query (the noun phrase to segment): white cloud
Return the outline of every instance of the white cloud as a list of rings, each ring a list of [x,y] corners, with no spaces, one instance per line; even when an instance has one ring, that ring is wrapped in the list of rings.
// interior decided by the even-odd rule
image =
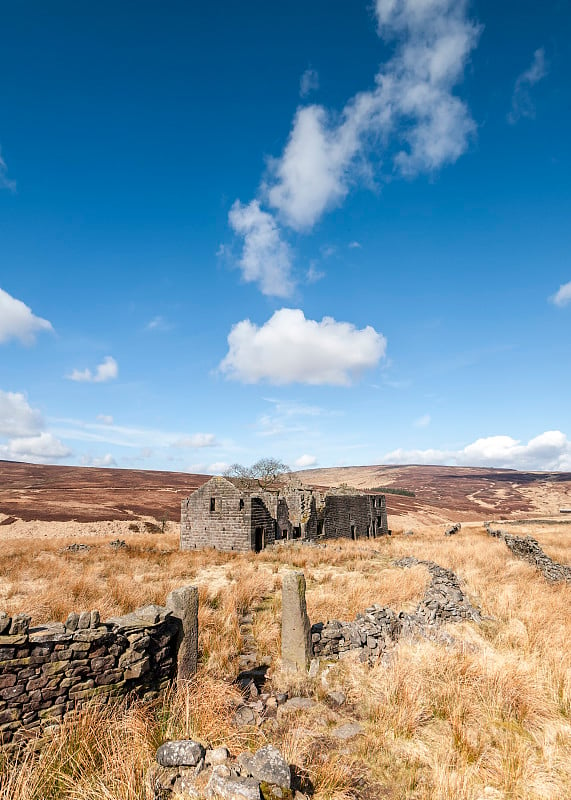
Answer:
[[[54,331],[50,322],[34,315],[29,307],[0,288],[0,344],[5,342],[12,338],[18,339],[25,344],[32,344],[37,333],[43,331]]]
[[[112,425],[114,421],[114,419],[112,415],[99,414],[96,418],[98,422],[100,422],[104,425]]]
[[[207,468],[207,473],[212,474],[220,474],[224,473],[230,466],[227,462],[221,461],[210,464]]]
[[[507,119],[511,124],[515,124],[521,117],[531,118],[535,118],[535,107],[531,97],[530,88],[535,85],[548,74],[548,70],[546,62],[544,49],[540,48],[534,52],[532,63],[529,68],[519,75],[515,83],[514,90],[512,97],[512,107]]]
[[[139,450],[137,457],[148,458],[156,451],[172,448],[222,446],[229,446],[230,442],[226,441],[220,443],[212,433],[201,433],[190,435],[186,432],[165,430],[150,428],[140,428],[114,424],[100,419],[96,422],[65,418],[50,418],[50,426],[55,434],[66,440],[106,445],[106,449],[110,447],[122,447]],[[164,457],[170,457],[167,451]]]
[[[151,331],[166,331],[171,330],[172,326],[163,316],[157,315],[148,322],[146,326],[146,330]]]
[[[101,467],[117,467],[117,463],[112,454],[108,453],[101,457],[97,456],[83,455],[80,460],[80,461],[83,466]]]
[[[310,284],[316,283],[324,278],[326,273],[318,268],[316,261],[312,261],[306,274],[306,281]]]
[[[282,238],[274,217],[269,213],[262,210],[258,201],[253,199],[247,206],[236,200],[229,213],[229,222],[234,231],[244,239],[243,253],[239,263],[244,281],[258,283],[263,294],[281,297],[290,296],[293,290],[291,253],[288,245]]]
[[[48,463],[71,455],[72,451],[68,448],[58,439],[52,434],[47,432],[43,432],[35,436],[14,438],[6,444],[0,445],[0,456],[4,459],[38,463]]]
[[[357,241],[353,241],[349,243],[348,247],[351,249],[361,249],[362,247],[361,243]]]
[[[431,418],[430,414],[426,414],[414,420],[414,426],[420,428],[424,428],[429,426],[431,422]]]
[[[43,429],[44,425],[41,413],[35,409],[31,408],[24,394],[0,391],[0,435],[10,437],[20,437],[38,433]]]
[[[321,322],[306,319],[301,309],[283,309],[277,311],[261,328],[247,319],[234,325],[228,337],[229,350],[219,367],[229,378],[248,383],[256,383],[263,380],[276,384],[284,384],[296,382],[314,385],[326,384],[337,385],[347,385],[364,370],[376,366],[386,351],[386,338],[370,326],[360,330],[350,323],[336,321],[330,317],[324,317]]]
[[[6,174],[7,170],[6,164],[0,152],[0,188],[5,188],[14,191],[16,187],[15,181],[8,179]]]
[[[30,406],[25,395],[18,393],[5,392],[0,389],[0,436],[6,441],[0,442],[0,458],[11,460],[37,462],[41,463],[56,460],[70,455],[71,451],[51,433],[44,431],[45,424],[40,412]]]
[[[563,307],[571,303],[571,280],[569,282],[560,286],[558,290],[549,300],[559,307]]]
[[[294,461],[296,467],[302,468],[306,468],[317,465],[317,459],[314,455],[304,454]]]
[[[208,433],[197,433],[192,435],[184,436],[173,442],[173,446],[183,448],[201,448],[217,446],[218,443],[214,434]]]
[[[97,366],[94,373],[88,368],[82,370],[74,369],[70,375],[66,376],[69,380],[80,382],[100,383],[109,381],[117,378],[118,374],[118,365],[115,359],[110,356],[106,356],[101,364]]]
[[[571,441],[560,431],[547,431],[529,440],[526,444],[507,435],[500,435],[481,438],[459,450],[442,450],[438,449],[416,450],[399,449],[386,454],[383,458],[384,463],[399,463],[442,464],[462,466],[483,466],[526,470],[559,471],[571,470]]]
[[[475,126],[464,103],[452,93],[460,79],[470,52],[476,46],[480,28],[467,18],[466,2],[455,0],[379,0],[376,7],[381,38],[397,41],[394,56],[381,66],[375,78],[376,88],[358,94],[349,100],[338,118],[322,106],[314,105],[298,109],[287,145],[281,157],[271,163],[267,192],[267,200],[285,223],[296,230],[311,229],[325,211],[340,204],[353,184],[363,175],[371,176],[370,160],[375,163],[395,150],[394,167],[404,175],[412,176],[422,172],[431,172],[458,159],[465,151]]]
[[[305,97],[310,93],[318,89],[319,87],[319,73],[314,69],[308,67],[302,75],[300,81],[300,88],[299,92],[301,97]]]
[[[467,18],[467,0],[378,0],[376,6],[379,35],[395,47],[391,58],[381,65],[375,77],[375,86],[351,97],[340,114],[317,104],[298,107],[283,154],[268,161],[268,173],[260,188],[260,196],[273,211],[273,215],[263,211],[258,200],[238,209],[254,207],[257,215],[266,214],[263,225],[271,230],[273,240],[281,245],[266,249],[263,261],[265,270],[280,268],[271,265],[277,255],[284,261],[282,249],[287,247],[277,222],[298,231],[310,231],[326,212],[342,204],[351,187],[360,182],[373,185],[376,171],[395,171],[408,178],[423,172],[432,173],[446,164],[455,162],[466,150],[475,126],[466,104],[452,92],[461,79],[469,56],[479,37],[480,27]],[[259,258],[252,258],[249,231],[242,232],[230,218],[230,225],[245,239],[242,266],[253,261],[253,273],[260,273]],[[288,252],[288,275],[291,260]]]

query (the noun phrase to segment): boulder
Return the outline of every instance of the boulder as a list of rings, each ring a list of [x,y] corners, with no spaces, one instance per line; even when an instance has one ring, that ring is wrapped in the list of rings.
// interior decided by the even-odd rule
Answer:
[[[259,782],[264,782],[288,789],[291,788],[291,774],[289,765],[279,750],[271,745],[266,745],[257,751],[250,762],[249,767],[252,777],[256,778]]]
[[[205,754],[205,749],[200,743],[193,740],[180,740],[166,742],[158,748],[156,755],[156,759],[159,764],[166,767],[187,766],[196,767]]]
[[[228,770],[223,767],[215,767],[209,780],[205,790],[205,794],[207,798],[226,800],[260,800],[260,789],[258,781],[253,778],[239,776],[227,775]]]

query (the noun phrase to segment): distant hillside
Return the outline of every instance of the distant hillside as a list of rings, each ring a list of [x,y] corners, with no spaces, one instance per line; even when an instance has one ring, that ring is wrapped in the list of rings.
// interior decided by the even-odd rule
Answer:
[[[156,471],[38,465],[0,461],[0,515],[12,516],[25,520],[65,521],[72,520],[83,522],[129,519],[139,516],[149,516],[176,521],[180,520],[180,501],[210,479],[208,475]]]
[[[438,522],[454,519],[465,521],[492,518],[559,514],[559,508],[571,504],[571,473],[524,472],[500,469],[410,465],[400,466],[384,466],[376,465],[303,470],[297,473],[304,482],[326,486],[332,486],[344,483],[361,489],[384,486],[407,490],[414,493],[414,498],[390,493],[387,497],[388,518],[394,517],[392,524],[418,524],[422,522]]]
[[[306,470],[296,473],[309,485],[326,487],[345,483],[359,488],[388,487],[407,490],[415,496],[387,494],[387,510],[393,527],[451,520],[465,521],[504,517],[531,517],[539,515],[559,515],[559,507],[571,507],[571,474],[523,472],[482,468],[464,468],[433,466],[357,466],[339,468]],[[180,502],[209,479],[209,475],[154,471],[37,465],[0,461],[0,528],[11,516],[24,520],[93,522],[111,520],[129,520],[143,515],[175,521],[180,520]]]

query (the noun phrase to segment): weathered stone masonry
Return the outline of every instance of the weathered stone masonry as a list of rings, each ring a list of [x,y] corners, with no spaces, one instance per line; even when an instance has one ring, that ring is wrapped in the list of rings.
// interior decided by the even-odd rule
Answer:
[[[389,608],[376,605],[367,608],[350,623],[334,620],[313,625],[311,629],[313,653],[318,658],[342,658],[351,651],[360,650],[360,659],[365,662],[375,662],[402,637],[417,634],[429,636],[433,629],[444,623],[471,620],[478,622],[482,619],[479,610],[473,606],[461,588],[459,580],[453,572],[433,562],[409,557],[395,562],[395,566],[408,567],[420,564],[426,566],[431,578],[424,597],[413,613],[396,612]]]
[[[370,538],[391,533],[388,529],[385,496],[363,494],[355,490],[333,490],[323,493],[300,485],[288,484],[275,491],[251,490],[230,479],[215,477],[182,502],[181,511],[181,549],[190,549],[212,547],[226,551],[258,551],[281,540],[299,539],[305,541],[342,537],[355,539]]]
[[[47,721],[61,719],[66,713],[87,700],[134,693],[150,699],[177,677],[190,677],[189,672],[196,668],[196,657],[194,653],[196,621],[185,616],[189,598],[196,600],[197,591],[193,586],[170,594],[167,607],[149,605],[124,616],[101,622],[97,611],[70,614],[65,623],[51,623],[41,627],[29,628],[30,617],[25,615],[9,616],[0,611],[0,744],[4,745],[25,738]],[[179,649],[184,652],[184,664],[176,663]],[[179,598],[179,591],[187,592]]]
[[[542,549],[538,541],[531,536],[521,537],[511,535],[499,528],[493,528],[490,522],[486,522],[484,526],[488,534],[492,537],[502,539],[514,556],[528,562],[542,572],[546,580],[550,582],[556,582],[560,581],[571,582],[571,566],[553,561]]]

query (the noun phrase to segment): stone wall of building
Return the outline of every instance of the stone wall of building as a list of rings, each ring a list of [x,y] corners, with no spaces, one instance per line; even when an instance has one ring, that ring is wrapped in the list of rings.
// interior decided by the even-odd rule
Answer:
[[[177,676],[179,649],[186,652],[185,658],[191,665],[196,663],[196,655],[188,650],[196,647],[196,638],[183,644],[185,632],[197,630],[197,619],[189,620],[186,598],[178,590],[170,594],[168,602],[177,601],[171,608],[149,605],[124,616],[102,622],[97,611],[70,614],[65,623],[52,623],[38,627],[30,627],[30,617],[22,614],[12,618],[0,611],[0,744],[17,743],[51,720],[59,720],[69,711],[93,698],[132,694],[151,698]],[[184,591],[197,599],[197,590],[188,586]],[[190,610],[196,617],[197,605],[196,601]]]
[[[253,496],[251,499],[251,540],[254,544],[254,550],[262,549],[266,546],[274,545],[275,539],[276,523],[275,516],[272,516],[268,508],[268,504],[271,506],[277,502],[275,497],[269,498],[265,496]],[[260,528],[262,535],[260,548],[256,533]]]
[[[276,491],[254,490],[231,479],[213,478],[183,502],[181,506],[181,549],[200,549],[210,547],[226,551],[246,552],[260,549],[277,541],[294,539],[309,540],[340,537],[355,538],[373,537],[388,533],[385,495],[365,495],[353,490],[341,490],[325,494],[302,486],[287,485]]]
[[[181,503],[181,549],[199,549],[211,547],[227,551],[249,551],[252,547],[252,494],[248,491],[242,491],[227,480],[221,478],[210,481]]]
[[[326,538],[344,537],[357,539],[374,537],[388,533],[385,497],[381,495],[372,495],[348,494],[327,494],[325,500],[325,509],[324,513]]]

